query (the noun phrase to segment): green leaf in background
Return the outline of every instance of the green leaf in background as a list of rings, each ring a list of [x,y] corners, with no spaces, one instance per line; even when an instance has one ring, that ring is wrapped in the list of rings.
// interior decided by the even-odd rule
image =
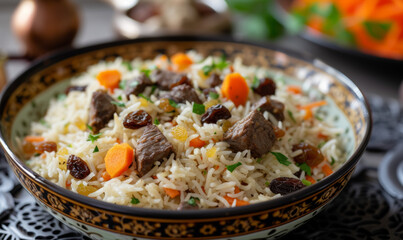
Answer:
[[[296,34],[303,30],[304,29],[307,22],[307,15],[298,11],[295,11],[288,15],[286,22],[286,27],[288,31],[292,34]]]
[[[366,31],[370,36],[376,40],[380,40],[384,39],[384,38],[390,29],[392,25],[392,23],[388,22],[381,22],[369,21],[365,21],[364,20],[363,25]]]
[[[336,28],[340,28],[339,25],[341,25],[341,14],[337,7],[332,3],[327,8],[323,13],[324,22],[322,31],[330,35],[334,35],[336,33],[334,32]]]
[[[349,46],[356,46],[356,40],[354,35],[349,31],[345,29],[338,29],[340,30],[336,31],[335,36],[336,40],[341,44]]]

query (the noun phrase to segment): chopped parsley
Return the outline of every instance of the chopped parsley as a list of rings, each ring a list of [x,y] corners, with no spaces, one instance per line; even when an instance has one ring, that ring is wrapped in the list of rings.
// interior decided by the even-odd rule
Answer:
[[[125,107],[125,103],[113,101],[111,101],[111,103],[119,107],[123,107],[121,108]]]
[[[140,200],[138,199],[133,196],[132,197],[131,202],[132,204],[136,204],[140,203]]]
[[[132,64],[131,66],[131,62],[127,61],[123,61],[122,64],[123,65],[130,71],[134,70],[133,69]]]
[[[260,83],[259,79],[255,76],[254,77],[253,82],[251,88],[254,89],[258,88],[258,87]]]
[[[200,115],[205,113],[205,106],[203,104],[199,104],[194,102],[193,105],[193,110],[192,108],[193,113]]]
[[[207,175],[207,170],[204,170],[202,171],[203,175]]]
[[[300,181],[302,181],[302,182],[305,186],[309,186],[313,184],[309,181],[305,179],[304,179]]]
[[[50,127],[49,123],[44,120],[45,119],[40,119],[39,122],[40,124],[48,128],[50,128]]]
[[[87,141],[91,141],[93,144],[102,134],[103,133],[99,133],[94,135],[90,134],[89,135]]]
[[[93,153],[99,152],[99,149],[96,145],[93,151]]]
[[[86,127],[91,131],[93,131],[93,127],[92,127],[88,124],[86,124]]]
[[[197,205],[196,200],[197,200],[198,202],[199,198],[190,197],[189,201],[188,199],[188,204],[192,206],[196,206]]]
[[[128,81],[125,80],[123,80],[119,82],[119,88],[123,90],[126,88],[126,82]]]
[[[322,120],[324,119],[317,114],[315,114],[315,118],[320,121],[324,121]]]
[[[334,165],[336,161],[335,160],[332,156],[331,159],[331,163],[329,164]]]
[[[326,143],[326,141],[323,141],[319,143],[317,147],[319,149],[321,149]]]
[[[263,158],[258,158],[256,159],[257,163],[261,163],[262,159]]]
[[[207,65],[203,66],[202,70],[205,76],[208,76],[212,70],[217,69],[222,70],[228,66],[225,55],[222,55],[219,62],[215,63],[213,59],[213,61],[211,65]]]
[[[214,132],[214,135],[216,135],[216,132]]]
[[[311,176],[311,167],[305,163],[301,163],[303,164],[299,164],[298,167],[302,170],[309,176]]]
[[[178,106],[178,105],[174,100],[170,99],[168,100],[170,105],[175,108],[179,107]]]
[[[209,97],[212,99],[218,99],[219,98],[219,94],[215,92],[209,92]]]
[[[287,112],[289,116],[294,123],[296,123],[296,121],[294,117],[292,112],[289,110],[287,110]]]
[[[228,171],[232,172],[238,167],[242,165],[242,163],[241,162],[237,162],[236,164],[231,165],[227,165],[226,167]]]
[[[58,94],[57,96],[57,100],[60,101],[61,101],[65,100],[67,96],[65,95],[67,94],[61,93],[63,94]]]
[[[120,101],[122,101],[122,96],[118,96],[117,99]]]
[[[158,119],[155,119],[154,122],[155,125],[159,125],[160,123]]]
[[[157,89],[157,85],[152,85],[150,95],[152,95],[155,91]]]
[[[373,39],[378,40],[383,40],[391,28],[392,24],[391,22],[383,22],[369,21],[365,21],[364,20],[363,25],[366,31]]]
[[[274,155],[278,161],[280,163],[286,166],[289,166],[291,163],[286,156],[279,152],[269,152]]]
[[[146,96],[141,93],[138,95],[138,96],[147,100],[148,102],[153,103],[153,102],[150,98]]]
[[[266,181],[265,184],[268,188],[270,184],[270,182]]]
[[[151,70],[149,69],[142,69],[141,72],[143,73],[148,77],[150,77]]]

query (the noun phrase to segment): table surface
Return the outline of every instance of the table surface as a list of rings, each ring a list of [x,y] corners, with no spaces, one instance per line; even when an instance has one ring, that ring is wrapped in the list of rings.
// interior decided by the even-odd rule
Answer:
[[[403,78],[403,64],[400,65],[377,62],[348,55],[318,46],[299,37],[293,36],[287,36],[275,42],[277,45],[307,54],[315,57],[334,67],[342,72],[355,82],[365,95],[378,95],[385,98],[398,99],[398,90]],[[103,2],[85,1],[75,1],[80,8],[81,16],[81,28],[75,42],[75,46],[79,47],[88,45],[117,39],[113,26],[112,20],[114,15],[114,10]],[[0,3],[0,28],[2,32],[0,35],[0,51],[15,54],[20,52],[20,45],[12,33],[10,26],[10,18],[16,5],[15,1],[6,3]],[[9,82],[13,79],[30,64],[24,61],[10,61],[6,66]],[[383,152],[365,152],[362,161],[366,166],[377,167],[379,163],[385,155]]]

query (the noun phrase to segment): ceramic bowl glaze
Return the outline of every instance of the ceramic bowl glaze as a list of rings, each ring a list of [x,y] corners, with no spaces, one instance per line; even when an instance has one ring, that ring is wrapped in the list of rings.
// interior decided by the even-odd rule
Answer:
[[[371,123],[368,105],[359,89],[344,75],[318,60],[268,46],[243,42],[220,38],[200,37],[162,37],[131,40],[101,44],[58,54],[37,62],[10,84],[3,93],[0,105],[1,118],[0,123],[1,145],[9,163],[23,186],[29,191],[36,201],[58,219],[73,228],[95,239],[213,239],[217,238],[234,239],[262,239],[279,237],[300,226],[314,216],[335,198],[346,185],[368,141]],[[241,207],[182,211],[149,209],[115,205],[83,196],[57,186],[29,169],[22,158],[15,139],[28,133],[30,122],[39,119],[43,115],[50,97],[63,90],[67,83],[66,79],[86,71],[87,67],[102,60],[112,60],[118,57],[129,59],[140,57],[144,59],[152,58],[161,53],[171,55],[179,51],[185,51],[193,49],[205,56],[226,54],[230,60],[240,56],[246,65],[256,65],[269,68],[274,71],[279,71],[296,81],[309,81],[312,87],[325,94],[334,103],[330,114],[340,114],[339,118],[346,120],[336,124],[346,127],[344,144],[348,155],[346,163],[336,172],[318,183],[277,199]]]

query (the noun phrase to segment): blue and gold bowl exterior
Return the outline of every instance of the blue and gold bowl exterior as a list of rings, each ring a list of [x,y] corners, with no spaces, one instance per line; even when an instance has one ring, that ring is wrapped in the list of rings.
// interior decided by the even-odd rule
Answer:
[[[39,61],[18,77],[3,93],[0,105],[0,142],[8,161],[24,188],[30,192],[37,202],[57,218],[71,227],[95,239],[213,239],[217,238],[234,239],[264,239],[282,236],[303,224],[321,210],[337,196],[347,184],[366,145],[370,134],[371,119],[368,105],[363,95],[348,78],[320,61],[265,45],[249,43],[214,37],[196,37],[169,37],[147,38],[108,43],[61,53]],[[26,166],[13,138],[22,134],[15,130],[15,120],[23,107],[31,103],[34,98],[66,79],[86,71],[87,67],[103,60],[112,60],[118,57],[129,59],[140,57],[144,59],[152,58],[161,53],[169,55],[181,51],[191,50],[195,50],[205,56],[225,54],[230,60],[241,56],[245,65],[256,65],[280,71],[300,81],[311,81],[312,85],[332,99],[350,122],[353,133],[352,151],[348,160],[338,171],[314,185],[280,198],[243,207],[181,211],[149,209],[116,205],[85,197],[62,188],[41,177]],[[22,125],[29,125],[29,120],[20,126],[30,128]]]

